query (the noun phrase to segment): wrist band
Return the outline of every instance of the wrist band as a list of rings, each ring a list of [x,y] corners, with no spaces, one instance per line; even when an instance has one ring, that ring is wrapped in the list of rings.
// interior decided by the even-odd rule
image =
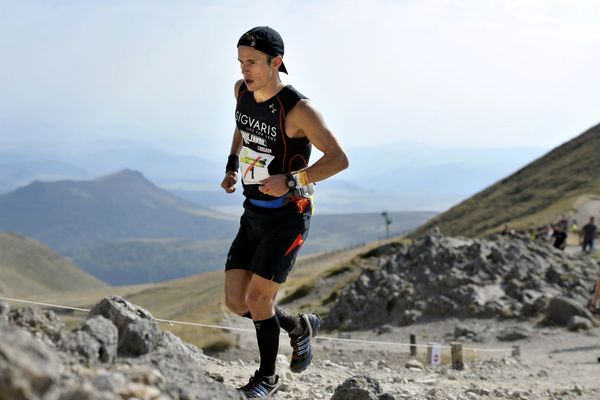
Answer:
[[[230,171],[235,171],[237,172],[239,168],[239,157],[233,154],[228,156],[228,160],[226,166],[226,173]]]
[[[293,176],[296,181],[298,186],[306,186],[310,183],[308,180],[307,175],[305,171],[298,171],[300,172],[293,173]]]

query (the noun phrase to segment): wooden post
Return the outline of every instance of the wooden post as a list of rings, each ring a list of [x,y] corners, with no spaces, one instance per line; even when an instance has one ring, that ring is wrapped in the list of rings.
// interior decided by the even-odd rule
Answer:
[[[459,343],[455,342],[451,344],[451,346],[452,368],[458,370],[463,370],[464,366],[463,359],[463,354],[462,343]]]
[[[416,340],[416,335],[414,334],[410,334],[410,345],[411,343],[410,350],[410,356],[412,357],[416,357],[417,353]]]
[[[428,343],[427,349],[427,353],[426,364],[431,365],[432,365],[432,355],[433,343]]]
[[[520,357],[520,346],[516,345],[512,346],[512,353],[511,353],[513,357]]]

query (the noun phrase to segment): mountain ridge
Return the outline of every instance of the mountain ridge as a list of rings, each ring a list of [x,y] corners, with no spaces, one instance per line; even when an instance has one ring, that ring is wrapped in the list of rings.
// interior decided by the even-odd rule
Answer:
[[[439,227],[444,234],[474,236],[484,235],[499,230],[504,223],[518,229],[528,229],[555,222],[564,214],[573,214],[583,197],[600,194],[600,123],[536,159],[509,176],[493,184],[434,218],[414,232],[414,236],[420,236],[435,226]]]

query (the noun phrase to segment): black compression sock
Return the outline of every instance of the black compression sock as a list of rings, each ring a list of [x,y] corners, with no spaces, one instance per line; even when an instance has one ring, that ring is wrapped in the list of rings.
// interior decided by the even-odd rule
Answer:
[[[242,315],[243,319],[244,318],[252,319],[252,316],[249,310],[246,314]]]
[[[292,315],[282,308],[275,304],[275,311],[281,327],[282,328],[289,333],[298,327],[300,323],[300,319],[297,317]]]
[[[259,374],[263,376],[271,376],[275,374],[276,359],[279,346],[280,323],[277,317],[275,316],[268,319],[260,321],[254,321],[256,331],[260,357],[260,361]]]

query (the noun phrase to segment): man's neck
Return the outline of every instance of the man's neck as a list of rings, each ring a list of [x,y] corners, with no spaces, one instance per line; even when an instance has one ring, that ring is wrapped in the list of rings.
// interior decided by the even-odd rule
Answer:
[[[278,79],[274,80],[263,88],[253,93],[254,98],[257,103],[263,102],[271,98],[277,94],[285,85]]]

